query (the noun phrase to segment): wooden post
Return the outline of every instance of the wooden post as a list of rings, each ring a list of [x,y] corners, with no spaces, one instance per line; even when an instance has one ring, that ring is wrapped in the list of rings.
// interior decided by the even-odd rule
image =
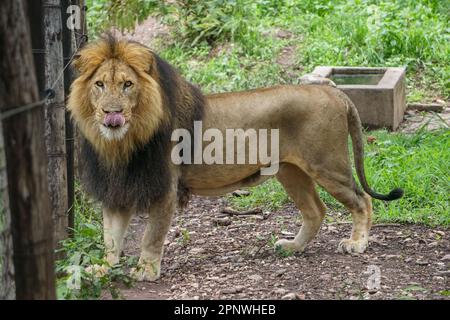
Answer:
[[[74,197],[75,193],[74,164],[74,125],[71,120],[70,113],[66,110],[65,115],[66,153],[67,157],[67,190],[68,220],[69,234],[73,235],[72,231],[75,227],[74,218]],[[73,30],[70,29],[67,22],[73,12],[68,12],[69,5],[72,5],[72,1],[68,0],[62,0],[61,14],[62,16],[62,37],[63,43],[64,65],[70,63],[71,58],[76,48],[75,38]],[[70,90],[70,86],[73,80],[73,73],[71,67],[67,67],[64,72],[64,82],[65,102]]]
[[[82,35],[87,35],[87,28],[86,11],[87,9],[85,0],[71,0],[72,4],[79,6],[81,14],[80,29],[76,30],[77,35],[75,42],[77,48],[81,48],[85,44],[86,40],[82,38]],[[75,177],[79,178],[81,175],[79,161],[81,153],[80,137],[80,133],[76,126],[74,128],[74,169]]]
[[[55,299],[55,285],[52,218],[47,180],[47,171],[44,135],[44,111],[42,107],[36,107],[29,110],[10,117],[3,120],[3,130],[7,168],[9,200],[13,241],[16,293],[16,299]],[[0,105],[2,112],[8,109],[33,103],[40,99],[37,86],[31,44],[30,31],[24,8],[24,0],[1,0],[0,5]]]
[[[68,194],[67,173],[65,117],[64,75],[63,68],[64,70],[62,35],[61,4],[61,0],[43,0],[43,11],[44,39],[46,55],[45,56],[45,72],[46,88],[54,89],[54,97],[46,102],[45,113],[45,118],[46,122],[45,131],[45,138],[48,161],[48,179],[54,222],[54,229],[55,233],[54,237],[56,249],[60,242],[68,237]]]
[[[46,84],[45,77],[45,55],[46,53],[44,45],[44,38],[43,15],[42,0],[27,0],[28,18],[29,23],[31,32],[31,37],[33,52],[34,63],[36,72],[36,76],[40,95],[44,94]]]
[[[0,300],[11,300],[15,298],[14,268],[13,259],[13,251],[11,229],[11,220],[7,187],[7,182],[6,161],[4,151],[4,144],[2,128],[2,124],[0,120]]]

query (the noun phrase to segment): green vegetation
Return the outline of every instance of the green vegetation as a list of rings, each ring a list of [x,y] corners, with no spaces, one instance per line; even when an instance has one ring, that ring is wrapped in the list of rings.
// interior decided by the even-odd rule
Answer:
[[[408,96],[409,101],[426,101],[437,97],[446,98],[450,95],[450,67],[447,60],[450,55],[450,30],[448,26],[450,7],[449,1],[429,0],[398,0],[394,1],[368,0],[283,0],[212,0],[206,1],[180,0],[168,2],[154,0],[108,1],[90,0],[89,21],[95,32],[114,24],[122,28],[133,28],[135,21],[142,21],[149,13],[161,16],[164,23],[173,26],[173,41],[164,41],[157,50],[172,63],[178,66],[189,80],[200,85],[207,92],[237,90],[282,83],[296,83],[299,76],[319,65],[407,66]],[[285,46],[293,49],[292,69],[298,76],[293,76],[276,62]],[[281,37],[280,30],[285,33]]]
[[[132,281],[125,269],[136,264],[135,259],[123,259],[119,265],[109,268],[107,263],[104,259],[104,250],[102,226],[100,209],[79,190],[77,190],[75,203],[76,219],[75,224],[74,237],[66,240],[62,243],[62,252],[66,255],[64,259],[57,261],[56,265],[57,267],[56,272],[58,276],[57,287],[58,299],[84,299],[99,298],[103,290],[107,289],[114,299],[120,298],[119,291],[116,287],[119,282],[125,285],[131,285]]]

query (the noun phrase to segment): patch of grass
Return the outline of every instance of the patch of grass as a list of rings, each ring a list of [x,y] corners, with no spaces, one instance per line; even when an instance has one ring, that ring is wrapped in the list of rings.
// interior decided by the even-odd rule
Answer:
[[[230,37],[220,37],[218,42],[198,41],[194,47],[191,37],[187,36],[188,41],[165,42],[157,49],[161,51],[162,56],[177,66],[190,81],[200,85],[205,92],[231,91],[285,83],[297,83],[301,74],[312,71],[318,65],[375,66],[407,66],[407,74],[408,102],[429,101],[437,97],[447,99],[450,95],[450,66],[447,59],[450,54],[450,33],[446,8],[442,1],[416,1],[408,0],[386,1],[377,0],[333,1],[310,0],[302,1],[267,1],[259,0],[252,3],[252,16],[246,28],[238,27],[239,32]],[[281,49],[288,46],[295,48],[294,72],[299,72],[298,77],[287,74],[277,62]],[[238,1],[233,4],[225,3],[225,10],[218,1],[211,1],[208,10],[225,11],[232,7],[244,6],[244,1]],[[279,37],[275,35],[277,30],[288,30],[292,37]],[[237,16],[229,19],[235,22],[239,20]],[[241,12],[235,8],[229,12]],[[194,28],[200,28],[202,24],[197,24]],[[176,24],[174,30],[178,30]]]
[[[385,193],[398,186],[404,189],[405,193],[403,198],[394,202],[373,201],[374,207],[374,221],[380,222],[422,223],[429,225],[450,225],[449,196],[449,190],[450,174],[447,167],[450,162],[450,131],[444,130],[433,132],[421,130],[412,135],[392,134],[386,131],[378,131],[370,132],[370,136],[376,136],[376,142],[366,146],[365,168],[368,181],[371,187],[380,192]],[[273,210],[279,208],[289,200],[283,188],[276,180],[272,179],[260,186],[251,188],[251,195],[244,197],[230,197],[231,205],[239,209],[246,209],[256,206],[261,206]],[[343,206],[321,188],[319,192],[322,199],[331,210],[338,211],[343,211]]]
[[[57,285],[57,291],[58,299],[98,299],[104,290],[108,290],[114,299],[120,299],[120,293],[117,287],[118,282],[127,285],[131,285],[132,280],[128,275],[124,273],[124,267],[129,267],[137,263],[132,259],[122,259],[120,264],[116,266],[110,267],[104,259],[104,254],[103,231],[100,212],[99,208],[92,201],[88,200],[84,193],[77,188],[75,206],[75,225],[74,236],[64,241],[61,250],[64,254],[66,258],[56,261]]]
[[[443,290],[439,292],[439,294],[446,297],[450,297],[450,290]]]

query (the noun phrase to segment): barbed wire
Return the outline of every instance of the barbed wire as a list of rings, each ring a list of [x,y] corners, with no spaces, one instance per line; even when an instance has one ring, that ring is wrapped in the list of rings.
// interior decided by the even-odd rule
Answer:
[[[83,33],[77,41],[76,47],[70,58],[58,75],[56,79],[52,84],[49,89],[46,89],[44,98],[40,100],[26,105],[4,108],[1,110],[0,120],[4,120],[11,117],[21,113],[27,112],[37,107],[43,106],[48,100],[53,98],[56,94],[54,90],[55,87],[60,80],[66,70],[72,62],[75,56],[82,45],[88,41],[88,35],[84,33],[84,25],[83,27]]]

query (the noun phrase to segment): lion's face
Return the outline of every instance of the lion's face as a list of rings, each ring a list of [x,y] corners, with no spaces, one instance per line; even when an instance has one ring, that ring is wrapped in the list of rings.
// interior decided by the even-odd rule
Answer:
[[[138,77],[131,67],[120,60],[112,59],[103,63],[98,69],[89,82],[90,89],[89,94],[89,99],[94,110],[94,117],[96,122],[103,137],[108,140],[120,140],[126,135],[130,126],[130,122],[133,121],[133,113],[138,103],[139,93],[139,84]]]
[[[110,39],[106,38],[89,44],[79,51],[72,64],[78,72],[78,76],[73,82],[67,105],[75,122],[84,136],[92,145],[105,163],[112,165],[128,161],[131,154],[136,148],[145,144],[163,123],[169,122],[168,111],[164,108],[155,60],[152,52],[142,45],[124,40]]]

